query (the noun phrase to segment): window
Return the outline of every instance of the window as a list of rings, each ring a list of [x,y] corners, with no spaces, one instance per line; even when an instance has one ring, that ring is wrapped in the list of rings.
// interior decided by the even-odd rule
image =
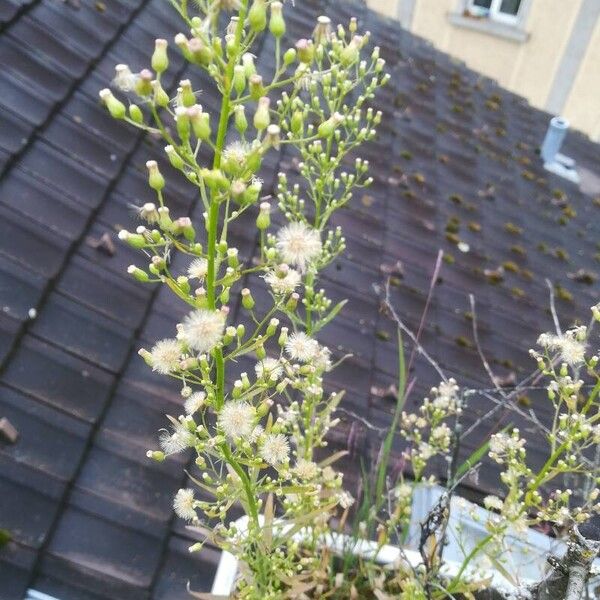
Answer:
[[[520,6],[523,0],[468,0],[467,5],[467,9],[471,15],[479,17],[485,17],[509,24],[517,23]]]

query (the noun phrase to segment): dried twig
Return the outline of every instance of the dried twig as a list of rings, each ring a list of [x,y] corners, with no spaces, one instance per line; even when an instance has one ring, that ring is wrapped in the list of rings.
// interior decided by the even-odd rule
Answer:
[[[555,294],[553,285],[549,279],[545,279],[546,285],[548,286],[550,294],[550,308],[555,328],[557,334],[560,335],[562,334],[560,324],[557,313],[556,309],[555,300]]]

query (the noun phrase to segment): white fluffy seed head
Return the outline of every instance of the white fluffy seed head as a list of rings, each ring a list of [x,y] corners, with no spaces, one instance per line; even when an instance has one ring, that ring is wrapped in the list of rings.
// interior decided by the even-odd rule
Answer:
[[[282,434],[271,434],[266,435],[260,449],[260,456],[269,464],[273,466],[279,466],[288,462],[290,449],[288,439]]]
[[[306,266],[320,256],[322,249],[322,245],[319,232],[302,222],[293,222],[282,228],[278,233],[276,246],[284,262],[296,266],[304,272]]]
[[[271,379],[278,380],[281,376],[283,372],[283,367],[278,359],[268,357],[255,364],[255,371],[258,379]]]
[[[183,338],[191,348],[200,353],[209,352],[218,344],[222,337],[225,324],[225,316],[223,312],[206,309],[198,309],[187,315],[182,324],[181,329],[181,333]]]
[[[181,345],[179,341],[172,339],[163,339],[156,343],[150,352],[152,364],[152,370],[162,374],[168,374],[179,369],[179,363],[181,356]]]
[[[275,294],[280,294],[284,295],[292,293],[300,283],[301,279],[300,273],[293,269],[288,269],[284,271],[280,270],[269,271],[264,277],[265,280]]]
[[[205,392],[198,391],[191,394],[186,400],[184,404],[184,409],[187,415],[192,415],[198,411],[204,404],[206,397]]]
[[[218,422],[225,435],[231,439],[242,438],[246,439],[249,438],[254,428],[255,409],[250,405],[243,401],[231,401],[226,403],[221,410],[218,418]]]
[[[159,438],[159,442],[162,449],[167,455],[181,452],[194,445],[195,439],[194,435],[180,424],[178,424],[173,427],[173,431],[171,433],[165,430],[161,434]]]
[[[194,505],[195,499],[193,490],[188,488],[189,489],[179,489],[174,498],[173,505],[174,510],[177,516],[187,521],[193,521],[197,519],[196,510],[195,512]]]
[[[318,471],[318,467],[314,462],[303,459],[299,459],[296,464],[293,470],[296,476],[303,480],[308,480],[313,479],[316,475]]]
[[[286,343],[285,349],[289,357],[293,360],[297,360],[301,362],[307,362],[314,358],[320,348],[317,341],[309,337],[305,332],[296,332],[291,334]]]
[[[208,271],[208,261],[204,258],[200,257],[193,260],[190,264],[187,271],[189,278],[201,280],[205,278]]]

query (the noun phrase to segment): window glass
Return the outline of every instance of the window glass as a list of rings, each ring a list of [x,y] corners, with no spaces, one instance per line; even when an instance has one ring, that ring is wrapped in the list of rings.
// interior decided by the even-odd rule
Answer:
[[[492,0],[473,0],[472,4],[475,6],[487,9],[491,9]]]
[[[502,0],[499,11],[511,15],[517,15],[521,4],[521,0]],[[490,5],[488,2],[488,6]]]

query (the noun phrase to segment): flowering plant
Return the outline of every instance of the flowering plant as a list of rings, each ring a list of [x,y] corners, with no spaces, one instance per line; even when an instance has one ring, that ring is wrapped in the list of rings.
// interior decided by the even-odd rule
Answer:
[[[182,80],[172,94],[163,87],[170,51],[166,40],[157,39],[149,68],[133,74],[127,65],[117,65],[114,85],[129,97],[128,106],[108,88],[99,93],[111,116],[164,138],[166,156],[176,171],[196,189],[205,210],[202,223],[194,223],[186,216],[171,216],[168,206],[169,189],[156,161],[148,160],[148,183],[157,198],[138,209],[144,223],[132,232],[122,230],[118,237],[147,256],[148,268],[129,267],[130,274],[143,283],[163,283],[191,309],[178,326],[175,338],[162,340],[140,354],[153,371],[180,380],[185,414],[170,418],[171,427],[160,436],[161,449],[148,451],[148,456],[160,462],[175,453],[192,448],[200,474],[192,487],[179,490],[173,502],[177,515],[203,531],[212,543],[235,554],[245,565],[237,594],[242,598],[279,598],[290,581],[311,570],[312,558],[301,555],[273,524],[282,517],[288,525],[311,529],[305,545],[313,546],[336,506],[348,507],[353,500],[341,487],[341,476],[331,468],[335,455],[318,462],[314,451],[324,446],[341,393],[325,394],[322,377],[333,367],[331,353],[314,336],[341,311],[316,286],[318,274],[345,249],[341,229],[329,226],[332,213],[349,202],[353,189],[370,184],[367,161],[348,158],[360,144],[371,139],[382,116],[366,106],[378,88],[388,80],[377,47],[364,59],[369,35],[358,35],[356,20],[333,29],[329,17],[320,17],[310,38],[297,40],[294,47],[282,49],[286,26],[283,3],[271,0],[199,0],[193,9],[186,0],[170,0],[186,29],[173,40],[186,61],[205,72],[221,97],[218,114],[211,114],[198,103],[198,90],[189,78]],[[270,204],[261,198],[263,185],[259,175],[264,157],[287,144],[299,153],[302,188],[280,173],[277,182],[277,204],[288,223],[271,234]],[[257,207],[256,226],[260,240],[260,255],[247,265],[228,239],[230,224]],[[275,72],[270,79],[261,74],[250,50],[264,32],[275,40]],[[258,312],[251,289],[239,285],[251,273],[260,274],[272,300],[269,310]],[[240,532],[229,521],[230,509],[239,502],[249,518],[248,532]],[[256,359],[253,373],[243,372],[228,386],[237,361],[248,354]],[[231,306],[239,299],[250,328],[232,321]],[[173,254],[188,256],[187,270],[181,274],[173,266]]]
[[[377,545],[367,560],[349,561],[347,556],[340,574],[336,598],[361,598],[373,594],[379,600],[394,598],[416,600],[473,597],[474,593],[490,587],[490,568],[499,571],[515,588],[511,593],[495,590],[495,597],[517,599],[579,599],[589,574],[591,563],[600,550],[597,532],[593,531],[589,539],[581,534],[592,518],[600,513],[600,368],[600,355],[592,334],[595,321],[600,321],[600,305],[593,306],[590,326],[577,326],[562,333],[556,319],[556,334],[541,334],[537,343],[541,350],[529,351],[539,366],[535,378],[546,377],[546,395],[553,408],[550,426],[545,426],[534,413],[523,413],[546,442],[546,453],[538,466],[528,456],[529,443],[517,428],[510,426],[492,435],[459,466],[456,461],[461,429],[460,418],[468,397],[482,391],[461,389],[453,378],[448,378],[394,311],[386,296],[386,305],[401,332],[408,333],[415,345],[442,377],[442,381],[421,404],[416,413],[402,411],[407,391],[403,349],[400,336],[400,371],[396,414],[386,437],[387,442],[397,426],[399,437],[404,441],[403,464],[395,479],[388,478],[383,500],[379,501],[369,493],[370,481],[366,481],[365,502],[357,514],[358,525],[347,550],[351,553],[360,537],[370,539],[376,533]],[[450,570],[444,558],[451,512],[451,498],[460,482],[478,471],[486,454],[499,468],[499,484],[504,490],[503,496],[489,495],[482,502],[489,512],[482,523],[485,533],[477,540],[459,540],[464,558]],[[523,586],[517,566],[508,560],[514,540],[525,536],[531,527],[554,533],[557,538],[568,540],[567,551],[560,562],[548,557],[554,568],[546,579],[534,585]],[[435,458],[445,459],[448,469],[445,491],[424,520],[418,524],[419,540],[410,540],[419,553],[418,565],[403,550],[394,564],[381,567],[376,560],[386,543],[405,543],[411,524],[413,496],[417,486],[435,483],[440,470]],[[501,397],[496,406],[509,408],[513,398],[523,391],[524,385],[517,385],[510,394],[497,387]],[[384,442],[379,458],[380,474],[385,475],[390,446]],[[478,340],[474,321],[474,338]],[[452,535],[461,536],[457,528]]]

